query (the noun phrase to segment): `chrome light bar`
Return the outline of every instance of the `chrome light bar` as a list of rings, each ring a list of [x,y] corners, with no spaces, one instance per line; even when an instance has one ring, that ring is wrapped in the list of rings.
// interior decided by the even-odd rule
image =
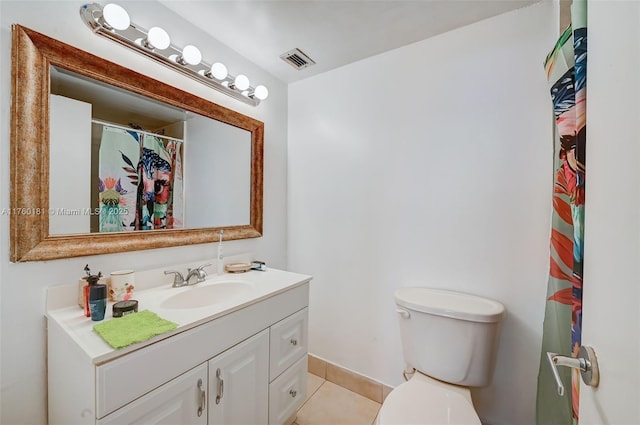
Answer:
[[[115,4],[107,4],[104,8],[96,3],[84,4],[80,9],[81,18],[94,33],[109,39],[129,48],[171,68],[178,72],[243,102],[253,106],[257,105],[269,95],[266,87],[262,85],[254,87],[250,86],[248,78],[241,74],[234,77],[228,74],[225,66],[219,62],[211,65],[201,60],[202,56],[196,46],[188,45],[181,49],[171,44],[169,36],[163,29],[156,27],[146,30],[131,22],[127,13],[123,8]]]

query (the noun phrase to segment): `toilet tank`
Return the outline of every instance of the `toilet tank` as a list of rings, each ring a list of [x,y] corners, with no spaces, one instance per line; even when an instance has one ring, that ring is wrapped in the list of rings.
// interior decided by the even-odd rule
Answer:
[[[485,386],[490,383],[494,368],[502,318],[506,315],[504,306],[496,301],[465,293],[419,287],[404,287],[395,290],[395,300],[399,318],[404,357],[408,365],[425,374],[442,381],[463,386]]]

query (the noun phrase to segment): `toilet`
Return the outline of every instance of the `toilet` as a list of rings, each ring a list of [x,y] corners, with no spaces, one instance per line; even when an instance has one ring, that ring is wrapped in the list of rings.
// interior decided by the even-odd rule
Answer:
[[[408,380],[392,390],[385,400],[379,412],[377,423],[381,425],[403,424],[456,425],[482,425],[473,406],[469,388],[489,385],[493,373],[501,323],[505,313],[504,305],[496,301],[465,293],[420,287],[405,287],[395,290],[395,300],[400,326],[404,358],[412,375]]]

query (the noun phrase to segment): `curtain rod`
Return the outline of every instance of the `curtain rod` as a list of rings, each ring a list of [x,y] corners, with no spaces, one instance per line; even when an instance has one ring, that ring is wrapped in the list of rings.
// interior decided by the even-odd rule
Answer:
[[[170,140],[182,143],[184,143],[184,140],[163,135],[151,132],[124,126],[118,124],[112,123],[106,121],[95,119],[91,119],[92,123],[99,124],[99,125],[108,126],[129,131],[133,131],[139,133],[153,136]]]

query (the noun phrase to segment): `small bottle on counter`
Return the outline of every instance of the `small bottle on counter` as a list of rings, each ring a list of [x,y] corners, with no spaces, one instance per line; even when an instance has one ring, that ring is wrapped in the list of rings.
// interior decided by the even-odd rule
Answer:
[[[82,309],[84,309],[86,305],[85,298],[85,288],[88,284],[87,279],[86,281],[86,276],[84,276],[78,280],[78,306]]]
[[[105,297],[106,295],[106,285],[101,284],[97,285],[102,275],[100,271],[97,275],[92,275],[90,269],[87,263],[84,269],[87,275],[87,276],[82,279],[85,279],[87,283],[83,288],[84,308],[84,313],[86,317],[92,317],[92,321],[93,320],[91,308],[91,291],[92,287],[101,286],[105,288]],[[104,318],[104,310],[102,315]],[[105,303],[105,309],[106,307],[106,301]]]
[[[89,306],[91,314],[91,321],[100,321],[104,319],[105,312],[107,303],[107,289],[106,285],[102,284],[94,284],[89,286]]]
[[[89,291],[90,285],[87,283],[83,288],[84,309],[84,313],[86,317],[91,317],[91,315],[89,307]]]

